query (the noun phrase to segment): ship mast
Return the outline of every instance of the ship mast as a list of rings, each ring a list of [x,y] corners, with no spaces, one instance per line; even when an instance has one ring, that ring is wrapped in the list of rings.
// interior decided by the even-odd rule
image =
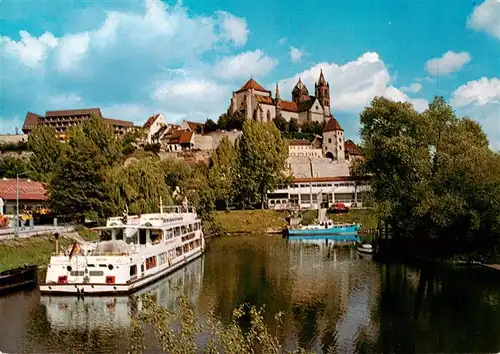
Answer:
[[[162,198],[160,195],[160,215],[163,216],[163,209]]]

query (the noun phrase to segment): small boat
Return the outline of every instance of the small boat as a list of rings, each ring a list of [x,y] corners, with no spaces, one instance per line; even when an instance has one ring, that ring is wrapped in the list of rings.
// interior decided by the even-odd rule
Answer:
[[[315,224],[293,228],[288,228],[284,230],[286,236],[306,236],[329,235],[356,235],[360,228],[360,224],[350,223],[334,223],[330,220],[326,220]]]
[[[371,244],[362,244],[357,247],[358,252],[365,254],[371,254],[373,253],[373,249]]]
[[[37,284],[37,275],[38,269],[37,265],[25,265],[25,266],[5,271],[0,273],[0,293],[4,293],[17,290],[24,287],[28,288]]]

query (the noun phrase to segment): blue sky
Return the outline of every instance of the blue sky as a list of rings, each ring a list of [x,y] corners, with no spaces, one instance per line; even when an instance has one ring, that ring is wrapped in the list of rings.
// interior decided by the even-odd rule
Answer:
[[[395,100],[412,102],[417,110],[423,111],[434,95],[442,95],[460,115],[468,115],[482,124],[494,149],[500,149],[500,0],[472,1],[461,0],[377,1],[348,0],[299,2],[188,0],[181,3],[152,0],[122,1],[98,1],[44,0],[34,1],[0,0],[1,85],[0,90],[0,133],[13,133],[16,127],[21,127],[27,110],[43,115],[46,110],[100,107],[106,117],[131,120],[140,125],[152,114],[162,112],[170,121],[215,119],[228,108],[231,93],[252,76],[271,91],[279,81],[282,98],[290,98],[291,90],[300,75],[312,94],[320,68],[330,83],[332,110],[349,137],[358,140],[359,112],[376,96],[384,96]]]

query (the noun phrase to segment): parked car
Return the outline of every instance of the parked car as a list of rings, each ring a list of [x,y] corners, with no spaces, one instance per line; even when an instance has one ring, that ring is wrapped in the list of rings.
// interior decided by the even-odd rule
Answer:
[[[349,212],[349,208],[344,204],[342,203],[336,203],[331,206],[330,207],[328,210],[329,213],[347,213]]]

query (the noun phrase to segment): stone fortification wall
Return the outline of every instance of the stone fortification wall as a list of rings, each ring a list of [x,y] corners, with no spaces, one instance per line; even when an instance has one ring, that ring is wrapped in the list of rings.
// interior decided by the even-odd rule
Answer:
[[[327,158],[312,158],[310,159],[306,157],[289,157],[288,161],[292,174],[297,178],[311,178],[311,169],[310,165],[312,162],[313,177],[329,177],[348,176],[350,175],[349,164],[344,162],[340,163]]]
[[[197,149],[204,151],[212,150],[213,148],[213,137],[210,135],[203,135],[195,134],[194,137],[194,148]]]
[[[28,140],[28,135],[22,134],[17,134],[19,135],[13,134],[7,134],[3,135],[0,135],[0,144],[13,144],[21,142],[27,142]]]
[[[232,143],[234,144],[237,138],[242,135],[242,131],[239,131],[235,130],[233,131],[218,131],[210,133],[209,136],[211,136],[213,140],[212,147],[215,150],[219,145],[224,136],[227,136]]]

